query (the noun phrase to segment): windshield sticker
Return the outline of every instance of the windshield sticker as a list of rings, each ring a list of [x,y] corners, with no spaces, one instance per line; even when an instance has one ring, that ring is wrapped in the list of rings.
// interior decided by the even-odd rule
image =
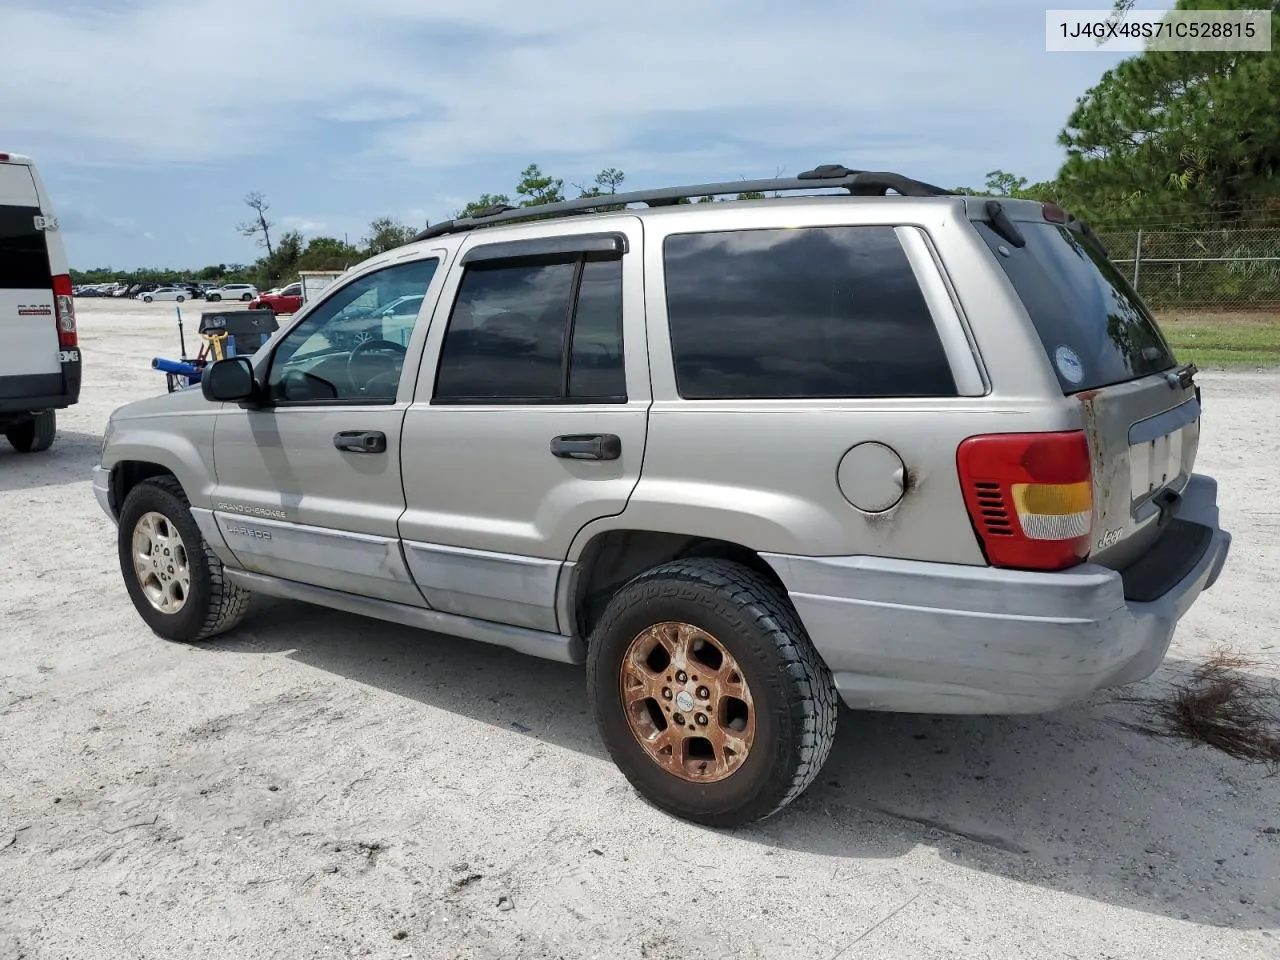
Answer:
[[[1061,376],[1071,384],[1078,385],[1083,382],[1084,376],[1083,366],[1076,352],[1068,346],[1063,345],[1056,348],[1054,357],[1057,369]]]

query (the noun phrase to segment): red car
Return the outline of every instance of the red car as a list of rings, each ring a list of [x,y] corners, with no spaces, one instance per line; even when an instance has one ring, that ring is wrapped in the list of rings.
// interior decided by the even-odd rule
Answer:
[[[279,292],[262,294],[250,302],[249,309],[269,309],[278,314],[291,314],[299,310],[302,304],[302,288],[300,283],[294,283],[282,288]]]

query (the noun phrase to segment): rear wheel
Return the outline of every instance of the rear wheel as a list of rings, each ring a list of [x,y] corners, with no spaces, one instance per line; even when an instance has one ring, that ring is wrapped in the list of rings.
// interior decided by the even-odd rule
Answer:
[[[588,652],[588,692],[599,731],[615,763],[644,798],[676,816],[715,827],[731,827],[763,819],[783,808],[808,787],[829,755],[836,727],[836,692],[830,673],[819,657],[785,594],[760,574],[741,564],[717,559],[687,559],[664,564],[639,575],[614,595],[592,635]]]
[[[126,498],[120,514],[118,532],[118,557],[127,590],[140,616],[155,633],[170,640],[189,642],[207,639],[235,627],[246,612],[251,594],[225,579],[222,563],[209,547],[191,515],[183,487],[173,477],[155,477],[138,484]]]
[[[5,431],[6,437],[15,450],[21,453],[43,452],[51,447],[56,435],[56,411],[48,410],[35,413],[31,419]]]

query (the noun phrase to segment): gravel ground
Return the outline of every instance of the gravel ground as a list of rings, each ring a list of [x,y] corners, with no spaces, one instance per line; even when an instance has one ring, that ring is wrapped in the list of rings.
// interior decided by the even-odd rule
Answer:
[[[652,810],[633,793],[606,756],[586,712],[582,671],[490,647],[283,602],[259,601],[241,629],[207,646],[166,644],[149,633],[128,602],[115,561],[114,532],[91,495],[88,476],[110,410],[165,389],[149,358],[177,353],[172,305],[83,300],[79,307],[87,372],[82,402],[62,417],[59,441],[45,456],[0,455],[0,958],[558,957],[667,958],[1272,958],[1280,957],[1280,779],[1218,753],[1136,733],[1140,707],[1111,693],[1050,716],[1014,719],[841,714],[837,746],[817,784],[787,811],[762,825],[726,833],[686,825]],[[1280,649],[1269,616],[1280,559],[1280,516],[1273,493],[1280,470],[1280,374],[1203,375],[1207,411],[1199,466],[1221,480],[1224,522],[1237,538],[1224,576],[1183,621],[1164,667],[1125,694],[1158,695],[1220,644],[1260,658],[1260,674],[1280,675]]]

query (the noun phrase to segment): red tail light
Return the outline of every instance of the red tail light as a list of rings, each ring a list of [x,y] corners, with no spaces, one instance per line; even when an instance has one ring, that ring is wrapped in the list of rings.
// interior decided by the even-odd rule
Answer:
[[[989,562],[996,567],[1049,571],[1064,569],[1082,562],[1089,555],[1092,529],[1092,464],[1084,431],[1053,433],[1003,434],[972,437],[959,444],[957,462],[966,505]]]
[[[52,285],[55,304],[55,315],[60,347],[64,349],[77,347],[78,343],[74,298],[72,291],[72,284],[69,275],[57,275],[52,278]]]

